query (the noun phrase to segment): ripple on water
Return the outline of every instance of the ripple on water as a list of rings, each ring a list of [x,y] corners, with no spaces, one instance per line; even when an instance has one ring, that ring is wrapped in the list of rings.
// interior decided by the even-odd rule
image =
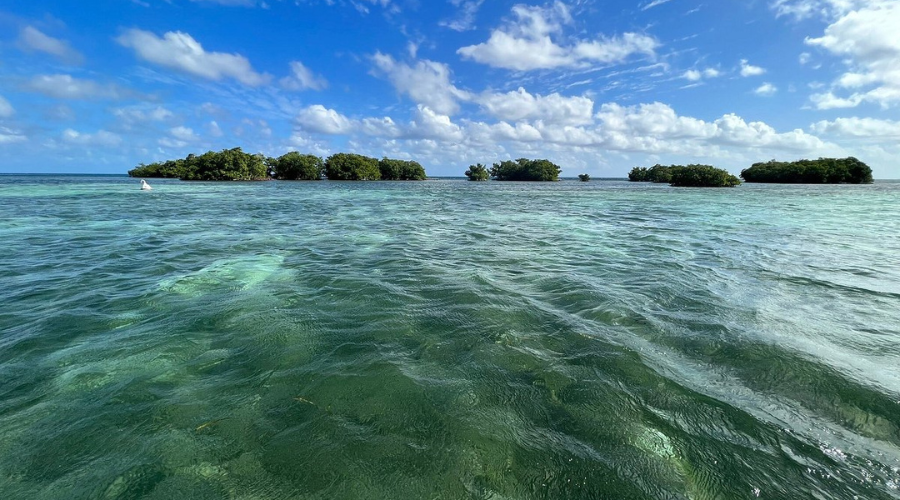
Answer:
[[[615,182],[533,184],[430,181],[423,183],[185,183],[160,179],[147,197],[126,178],[2,178],[0,184],[0,360],[0,482],[6,498],[749,498],[900,498],[900,376],[896,371],[900,339],[900,242],[891,221],[899,220],[896,183],[867,186],[745,186],[732,190],[684,190]]]

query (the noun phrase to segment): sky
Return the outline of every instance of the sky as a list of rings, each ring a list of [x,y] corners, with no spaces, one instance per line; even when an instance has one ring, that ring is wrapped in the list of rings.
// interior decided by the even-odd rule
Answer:
[[[758,161],[854,156],[872,166],[876,178],[900,178],[900,0],[565,0],[539,1],[475,0],[98,0],[87,2],[38,0],[0,5],[0,173],[123,173],[139,164],[234,147],[275,157],[293,150],[325,157],[339,151],[420,161],[430,176],[461,176],[468,165],[520,158],[546,158],[562,166],[564,176],[622,177],[635,165],[707,163],[738,173]]]

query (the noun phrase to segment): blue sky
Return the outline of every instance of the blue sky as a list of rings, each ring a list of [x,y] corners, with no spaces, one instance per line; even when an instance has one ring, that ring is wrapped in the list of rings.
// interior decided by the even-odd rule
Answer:
[[[89,2],[39,1],[0,6],[0,172],[123,173],[137,164],[237,146],[274,157],[293,150],[326,156],[337,151],[415,159],[432,175],[461,175],[468,165],[522,157],[547,158],[563,166],[563,175],[623,176],[632,166],[692,162],[715,164],[736,173],[757,161],[853,155],[873,166],[876,178],[900,178],[900,3],[895,0],[652,0],[634,1],[578,0],[540,2],[495,0],[101,0]]]

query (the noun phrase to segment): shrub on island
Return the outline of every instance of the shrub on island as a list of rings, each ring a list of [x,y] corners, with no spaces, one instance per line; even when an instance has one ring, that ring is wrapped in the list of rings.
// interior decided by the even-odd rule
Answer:
[[[162,162],[156,162],[149,164],[142,163],[133,169],[128,171],[129,177],[160,178],[180,178],[184,176],[186,172],[187,165],[184,159],[172,160]]]
[[[820,158],[816,160],[800,160],[792,162],[778,162],[774,160],[767,162],[756,163],[741,172],[741,176],[746,182],[775,183],[835,184],[840,183],[851,183],[856,184],[873,182],[872,171],[869,166],[853,157],[843,159],[827,158]]]
[[[330,180],[381,180],[381,173],[378,160],[374,158],[356,154],[346,153],[336,153],[325,160],[325,175]]]
[[[314,155],[304,154],[294,151],[277,158],[268,158],[267,162],[269,169],[269,174],[274,178],[280,180],[321,180],[324,174],[325,165],[322,158]]]
[[[486,181],[490,178],[490,174],[488,170],[484,165],[479,163],[480,164],[471,165],[468,170],[466,170],[465,174],[470,181]]]
[[[132,177],[176,177],[182,180],[224,181],[236,181],[269,180],[265,157],[259,153],[254,155],[243,152],[240,147],[216,152],[210,151],[201,155],[190,154],[185,159],[154,163],[147,165],[142,164],[127,173]]]
[[[741,183],[739,179],[725,170],[708,165],[692,164],[685,166],[677,165],[665,166],[657,164],[650,168],[636,167],[629,172],[629,181],[638,182],[668,183],[672,186],[681,187],[733,187]]]
[[[742,183],[737,177],[722,169],[707,165],[692,164],[685,166],[674,166],[670,167],[670,185],[678,187],[733,187]]]
[[[665,166],[657,164],[650,168],[642,167],[635,167],[628,173],[629,181],[636,182],[671,183],[671,175],[670,166]]]
[[[508,160],[499,163],[494,163],[490,171],[490,177],[500,181],[557,181],[561,172],[561,168],[557,165],[545,159],[530,160],[530,159],[521,158],[514,161]]]
[[[426,173],[423,167],[417,161],[408,161],[384,158],[378,162],[381,180],[426,180]]]
[[[579,174],[578,177],[581,182],[586,182],[590,181],[590,177],[589,174],[585,174],[587,173],[583,174]]]

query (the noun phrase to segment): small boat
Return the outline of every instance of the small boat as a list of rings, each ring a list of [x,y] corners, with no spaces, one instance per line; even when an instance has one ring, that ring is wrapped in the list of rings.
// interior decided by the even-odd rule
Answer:
[[[141,182],[141,190],[152,190],[152,188],[146,181],[142,179]]]

